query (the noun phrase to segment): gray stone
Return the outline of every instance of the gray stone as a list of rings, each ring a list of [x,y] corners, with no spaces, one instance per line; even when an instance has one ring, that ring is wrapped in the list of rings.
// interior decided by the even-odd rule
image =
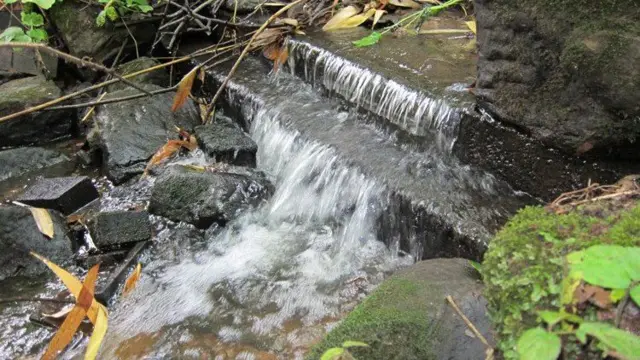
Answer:
[[[166,70],[167,69],[162,68],[157,70],[145,73],[129,79],[131,82],[140,83],[153,84],[164,87],[168,87],[170,82],[169,75]],[[122,75],[128,75],[160,64],[157,60],[147,57],[140,57],[140,58],[127,62],[117,67],[117,72]],[[129,85],[119,82],[118,83],[111,85],[107,89],[108,92],[112,92],[129,88]]]
[[[159,176],[154,185],[149,206],[149,213],[163,216],[175,221],[183,221],[194,225],[200,228],[206,228],[214,223],[223,224],[235,218],[243,211],[256,206],[273,194],[274,188],[266,179],[263,173],[254,170],[252,175],[224,172],[205,172],[197,171],[181,166],[171,166]]]
[[[257,7],[266,2],[265,0],[225,0],[222,7],[227,10],[232,11],[236,11],[240,13],[249,13],[254,11]]]
[[[385,281],[319,343],[308,355],[307,359],[318,359],[323,351],[331,347],[338,346],[347,340],[357,340],[367,343],[370,347],[349,349],[357,359],[380,360],[412,360],[441,359],[462,360],[485,359],[485,347],[479,339],[468,335],[468,327],[447,302],[446,297],[450,295],[462,311],[489,342],[493,343],[489,319],[486,312],[487,303],[482,294],[483,285],[474,269],[469,264],[467,259],[438,259],[423,261],[397,273]]]
[[[50,271],[41,261],[31,256],[29,252],[33,251],[62,266],[72,255],[72,245],[67,235],[67,229],[65,219],[56,211],[49,210],[54,226],[54,236],[51,240],[40,232],[30,210],[26,207],[16,206],[0,206],[0,248],[0,280],[15,275],[36,276]]]
[[[114,211],[99,213],[89,220],[88,227],[94,243],[101,250],[109,249],[110,250],[129,246],[134,243],[151,239],[151,225],[148,213],[144,211]]]
[[[41,173],[47,169],[53,172],[61,171],[63,172],[72,170],[74,166],[73,162],[65,155],[57,151],[36,147],[24,147],[0,151],[0,182],[11,179],[23,178],[26,175]]]
[[[548,146],[562,149],[565,153],[597,157],[640,159],[640,78],[640,27],[637,20],[640,16],[640,8],[635,0],[624,0],[604,3],[575,0],[524,0],[520,1],[500,0],[477,0],[475,4],[478,30],[478,77],[475,91],[481,106],[502,120],[531,135]]]
[[[46,77],[51,79],[56,77],[58,65],[58,58],[42,52],[40,54],[43,66],[37,58],[34,49],[23,49],[18,52],[9,48],[0,49],[0,73],[16,74],[45,75]]]
[[[31,206],[58,210],[67,216],[96,199],[99,198],[99,193],[89,178],[85,176],[74,176],[72,177],[46,178],[39,180],[27,189],[20,197],[18,201]]]
[[[0,122],[0,146],[19,146],[43,142],[70,135],[76,120],[74,110],[64,110],[60,111],[48,111],[36,112],[5,121]],[[61,95],[61,90],[51,81],[47,81],[43,76],[35,76],[10,81],[0,85],[0,116],[5,116],[57,98]]]
[[[171,112],[171,106],[176,92],[170,92],[149,97],[104,105],[96,109],[94,117],[94,125],[88,139],[92,148],[101,149],[103,162],[108,178],[115,183],[119,184],[144,171],[147,161],[170,139],[176,139],[178,134],[175,130],[175,125],[191,132],[200,122],[199,111],[190,99],[179,111]],[[106,99],[134,95],[140,92],[134,89],[126,89],[107,94]],[[142,85],[149,91],[161,89],[158,85]]]
[[[195,128],[195,135],[198,141],[200,148],[208,155],[214,158],[218,162],[224,162],[240,166],[256,167],[256,158],[257,146],[255,142],[237,126],[221,122],[217,122],[211,124],[199,126]]]

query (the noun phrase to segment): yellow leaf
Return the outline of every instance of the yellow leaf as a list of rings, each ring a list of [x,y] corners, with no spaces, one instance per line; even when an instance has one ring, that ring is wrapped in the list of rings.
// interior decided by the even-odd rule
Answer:
[[[412,0],[389,0],[389,4],[399,7],[417,9],[422,7],[420,4]]]
[[[125,296],[129,294],[135,287],[140,277],[141,271],[141,265],[142,264],[138,263],[134,271],[127,279],[124,286],[123,292],[123,296]]]
[[[30,210],[40,232],[49,238],[53,238],[54,234],[54,226],[50,214],[47,209],[39,208],[35,208],[29,207]]]
[[[372,28],[373,29],[380,19],[387,11],[385,10],[375,10],[375,11]]]
[[[278,19],[276,22],[276,24],[284,24],[289,25],[294,27],[298,27],[299,25],[299,21],[293,18],[285,18],[283,19]]]
[[[206,72],[204,68],[204,67],[200,67],[199,71],[198,72],[198,78],[204,85],[205,81]]]
[[[470,30],[475,34],[476,34],[476,21],[474,20],[470,21],[466,21],[465,23]]]
[[[31,251],[32,255],[40,260],[52,270],[64,284],[75,298],[79,298],[83,285],[77,278],[47,259]],[[95,326],[98,313],[100,308],[105,308],[97,300],[93,299],[86,315]]]
[[[106,333],[108,325],[108,321],[107,312],[104,306],[100,306],[99,309],[93,331],[89,341],[85,355],[85,360],[91,360],[95,359],[103,339]]]
[[[178,89],[174,98],[174,101],[171,108],[171,111],[174,112],[181,108],[185,103],[190,95],[194,80],[198,71],[200,67],[196,66],[188,73],[182,78],[178,86]]]
[[[362,13],[348,18],[339,23],[333,25],[329,30],[333,30],[349,28],[357,27],[363,23],[374,15],[377,9],[369,9],[366,13]]]
[[[332,29],[340,28],[339,25],[346,20],[354,16],[360,12],[360,10],[354,6],[350,5],[345,7],[341,9],[321,28],[325,31],[334,30]]]

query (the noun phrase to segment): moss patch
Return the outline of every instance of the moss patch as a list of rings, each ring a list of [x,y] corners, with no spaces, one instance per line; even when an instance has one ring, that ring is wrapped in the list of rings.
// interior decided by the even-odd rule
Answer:
[[[568,214],[558,215],[549,212],[541,207],[527,207],[514,216],[496,236],[490,244],[482,266],[486,286],[485,295],[489,303],[489,311],[499,338],[498,347],[504,352],[505,358],[515,358],[515,343],[520,334],[526,329],[538,325],[536,311],[557,308],[560,304],[560,293],[565,264],[564,258],[566,254],[597,244],[612,244],[626,246],[640,246],[640,202],[604,202],[581,207]]]

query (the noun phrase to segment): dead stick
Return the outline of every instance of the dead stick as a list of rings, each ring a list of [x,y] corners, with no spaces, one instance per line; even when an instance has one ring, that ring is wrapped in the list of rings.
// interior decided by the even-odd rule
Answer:
[[[115,72],[115,71],[104,66],[87,60],[78,58],[43,44],[11,42],[13,43],[1,43],[0,48],[4,47],[21,48],[30,48],[47,52],[55,56],[63,59],[69,62],[73,63],[79,67],[89,67],[98,71],[102,71],[119,79],[119,80],[136,89],[143,92],[148,92],[148,91],[123,77]]]
[[[242,60],[247,54],[250,50],[253,42],[267,27],[267,26],[283,13],[292,7],[307,0],[296,0],[283,7],[275,13],[268,19],[264,22],[260,28],[254,33],[245,47],[237,60],[225,78],[216,92],[209,105],[206,112],[205,119],[209,119],[213,111],[216,101],[221,94],[230,79],[234,74]]]
[[[462,318],[465,323],[470,329],[479,339],[483,344],[489,348],[493,348],[488,342],[486,339],[478,330],[473,324],[462,312],[453,299],[449,294],[446,298],[446,299],[450,304],[459,316]]]

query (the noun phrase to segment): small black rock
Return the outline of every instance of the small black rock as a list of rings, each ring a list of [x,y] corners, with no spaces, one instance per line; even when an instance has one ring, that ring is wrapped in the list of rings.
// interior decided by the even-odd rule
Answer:
[[[88,226],[93,240],[96,246],[101,250],[111,250],[129,246],[137,242],[149,240],[152,236],[150,219],[147,212],[143,211],[115,211],[111,212],[105,212],[96,214],[89,222]]]
[[[31,206],[58,210],[64,214],[68,215],[81,208],[99,197],[99,193],[89,178],[85,176],[76,176],[72,177],[45,178],[38,181],[26,190],[26,192],[17,200],[23,203]]]

